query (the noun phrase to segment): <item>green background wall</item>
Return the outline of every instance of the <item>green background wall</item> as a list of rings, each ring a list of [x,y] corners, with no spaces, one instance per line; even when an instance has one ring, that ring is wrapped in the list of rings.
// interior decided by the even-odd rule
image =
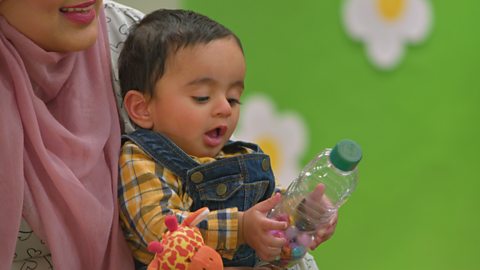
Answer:
[[[248,65],[246,96],[260,91],[273,98],[279,111],[297,111],[307,123],[310,140],[303,162],[307,162],[317,152],[332,145],[340,138],[352,138],[362,145],[365,157],[360,167],[361,182],[349,201],[342,207],[336,233],[332,239],[313,252],[321,269],[393,270],[416,269],[480,269],[480,205],[478,168],[480,159],[480,34],[480,0],[432,1],[434,19],[432,31],[426,41],[420,45],[407,47],[406,56],[397,68],[389,72],[380,71],[372,66],[365,55],[363,45],[349,39],[343,27],[341,17],[342,1],[302,0],[298,1],[248,0],[184,0],[181,6],[203,13],[231,28],[243,41]],[[144,1],[130,2],[141,10]]]

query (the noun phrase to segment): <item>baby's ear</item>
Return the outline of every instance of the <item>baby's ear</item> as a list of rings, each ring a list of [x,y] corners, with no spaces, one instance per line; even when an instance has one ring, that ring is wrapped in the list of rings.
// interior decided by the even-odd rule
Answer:
[[[153,122],[150,113],[148,109],[148,101],[145,97],[144,94],[136,90],[129,90],[126,94],[124,98],[124,107],[127,112],[130,119],[138,126],[145,129],[151,129],[153,126]]]

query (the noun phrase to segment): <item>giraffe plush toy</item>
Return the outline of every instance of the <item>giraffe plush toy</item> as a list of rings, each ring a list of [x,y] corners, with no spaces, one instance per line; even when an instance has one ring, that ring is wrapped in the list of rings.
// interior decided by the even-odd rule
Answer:
[[[148,266],[148,270],[168,270],[172,269],[191,270],[212,270],[223,269],[223,263],[221,257],[213,248],[206,246],[199,230],[196,226],[199,222],[206,218],[210,210],[206,207],[198,210],[190,214],[179,227],[176,217],[174,215],[170,215],[165,218],[165,224],[168,229],[162,236],[161,242],[155,241],[149,243],[148,250],[156,255]]]

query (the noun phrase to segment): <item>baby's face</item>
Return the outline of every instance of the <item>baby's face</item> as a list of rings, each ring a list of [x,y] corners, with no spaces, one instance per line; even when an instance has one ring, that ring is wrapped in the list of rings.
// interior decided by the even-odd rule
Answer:
[[[150,113],[153,117],[153,130],[166,135],[188,154],[199,157],[215,157],[235,130],[238,121],[240,110],[239,101],[244,88],[245,68],[245,61],[241,49],[232,37],[214,40],[206,44],[198,44],[179,49],[175,54],[168,57],[164,74],[157,82],[155,86],[155,93],[148,105]]]
[[[2,0],[0,3],[0,12],[12,26],[29,38],[38,45],[47,51],[65,52],[82,50],[88,48],[96,41],[98,33],[98,12],[102,4],[102,0]]]

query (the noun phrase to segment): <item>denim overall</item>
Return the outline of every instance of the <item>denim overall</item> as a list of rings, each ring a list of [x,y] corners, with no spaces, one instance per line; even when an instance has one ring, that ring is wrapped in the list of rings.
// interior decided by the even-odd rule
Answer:
[[[167,138],[160,134],[149,130],[139,129],[131,133],[123,136],[123,140],[128,139],[135,143],[159,164],[170,170],[181,179],[183,185],[186,189],[187,194],[194,200],[190,210],[192,212],[203,207],[208,207],[211,211],[233,207],[237,207],[239,211],[245,211],[257,203],[269,198],[273,194],[275,186],[273,173],[271,169],[269,157],[263,153],[257,145],[243,142],[228,142],[223,149],[229,152],[245,147],[255,151],[250,154],[244,154],[221,159],[207,164],[200,164],[194,160],[187,154]],[[231,261],[223,258],[224,266],[254,266],[256,259],[254,250],[247,245],[241,245]],[[198,226],[206,229],[207,222],[203,221]]]

